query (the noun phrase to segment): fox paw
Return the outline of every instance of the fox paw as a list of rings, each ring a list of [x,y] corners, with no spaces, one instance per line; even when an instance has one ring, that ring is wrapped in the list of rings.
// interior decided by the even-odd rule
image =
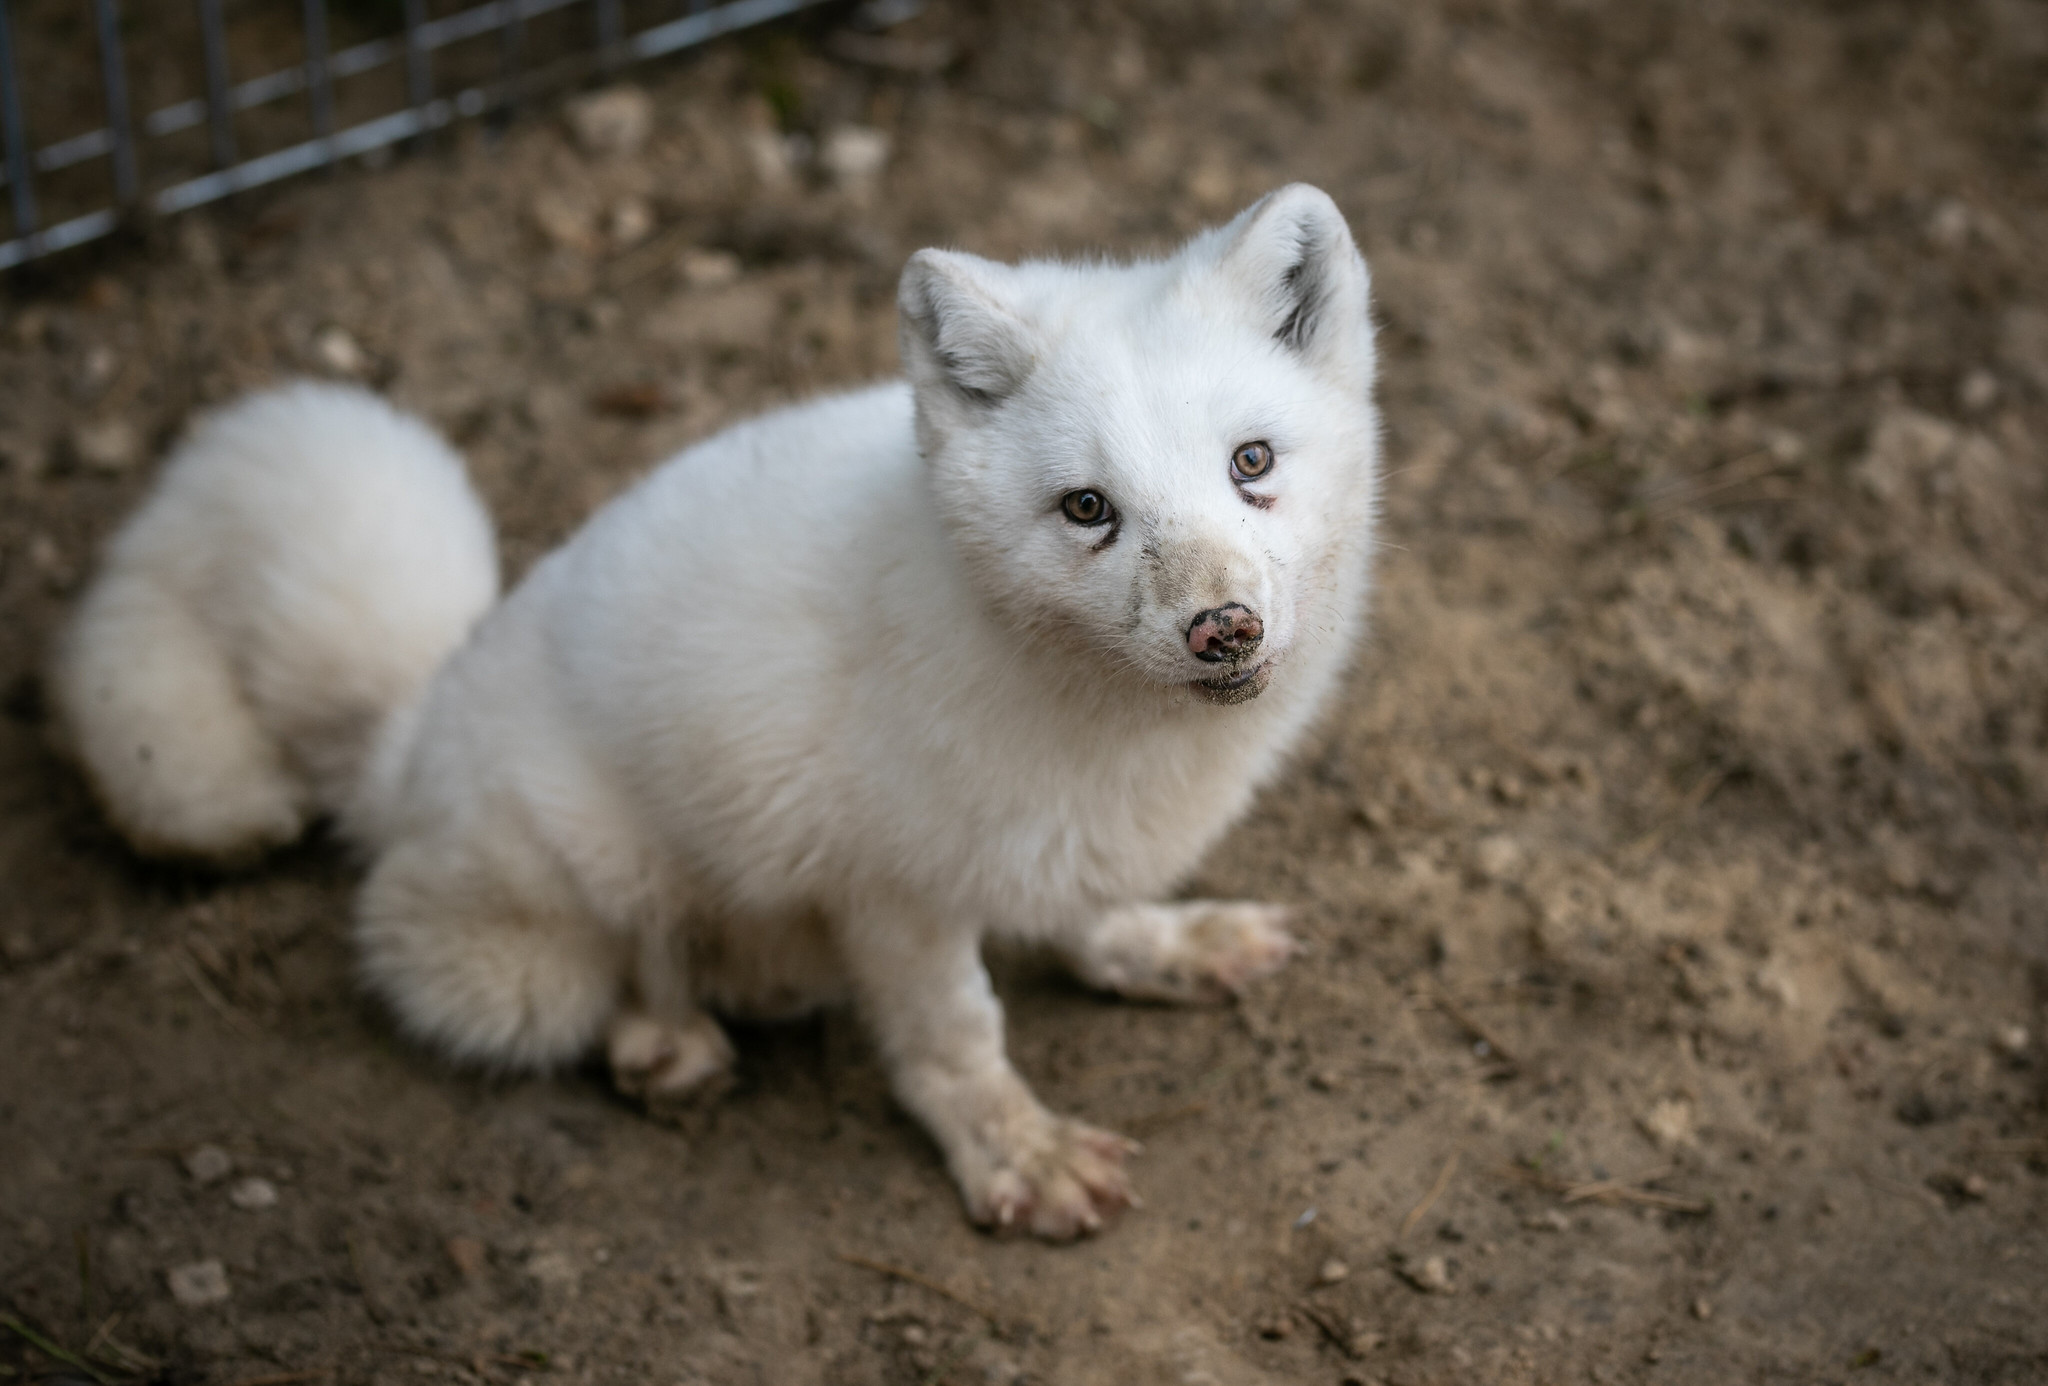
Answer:
[[[1012,1152],[972,1178],[962,1178],[962,1190],[971,1219],[998,1232],[1025,1232],[1050,1241],[1068,1241],[1097,1231],[1108,1217],[1139,1202],[1128,1181],[1124,1162],[1141,1148],[1125,1137],[1067,1119],[1050,1118],[1026,1150]]]
[[[680,1021],[659,1018],[640,1012],[628,1012],[613,1020],[607,1040],[607,1051],[614,1084],[622,1094],[641,1102],[658,1115],[710,1102],[731,1086],[734,1051],[722,1029],[713,1018],[700,1012]]]
[[[1291,913],[1287,908],[1247,902],[1196,901],[1166,905],[1146,905],[1118,911],[1104,918],[1073,952],[1077,971],[1087,983],[1131,998],[1187,1004],[1223,1002],[1243,991],[1250,983],[1278,971],[1300,946],[1283,926]]]

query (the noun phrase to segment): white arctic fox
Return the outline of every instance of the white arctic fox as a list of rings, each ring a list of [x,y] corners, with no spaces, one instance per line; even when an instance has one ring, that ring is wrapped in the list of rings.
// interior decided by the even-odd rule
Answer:
[[[1239,815],[1335,688],[1365,608],[1378,450],[1368,272],[1330,198],[1296,184],[1162,260],[1125,265],[1000,264],[939,250],[915,254],[900,281],[902,382],[776,411],[694,446],[604,509],[500,604],[491,529],[455,455],[426,429],[361,391],[305,383],[252,397],[202,422],[169,462],[154,494],[116,539],[59,652],[54,685],[74,745],[115,822],[141,850],[235,860],[295,837],[311,816],[332,813],[372,862],[356,925],[364,974],[409,1031],[456,1058],[507,1069],[557,1065],[603,1044],[620,1087],[658,1103],[715,1090],[733,1057],[715,1016],[777,1016],[849,997],[866,1017],[899,1097],[939,1141],[974,1219],[1059,1239],[1089,1230],[1128,1200],[1125,1140],[1047,1111],[1012,1067],[980,947],[990,934],[1049,944],[1089,985],[1166,1001],[1217,998],[1282,964],[1292,948],[1278,908],[1163,898]]]

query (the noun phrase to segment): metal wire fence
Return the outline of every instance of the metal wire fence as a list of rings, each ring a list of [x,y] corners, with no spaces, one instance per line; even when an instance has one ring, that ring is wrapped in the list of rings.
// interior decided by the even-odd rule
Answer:
[[[615,0],[495,0],[431,16],[428,0],[384,0],[378,5],[350,4],[344,15],[358,28],[393,9],[400,31],[332,47],[330,0],[299,0],[300,61],[236,81],[224,0],[185,0],[196,7],[201,93],[134,116],[127,23],[120,0],[69,0],[69,6],[90,5],[104,124],[35,148],[29,127],[32,93],[23,75],[75,88],[81,75],[59,61],[23,63],[18,0],[0,0],[0,166],[12,235],[0,244],[0,271],[105,236],[131,218],[171,215],[249,189],[365,154],[510,104],[538,90],[676,51],[819,4],[824,0],[666,0],[672,15],[634,26],[649,4]],[[236,116],[303,97],[301,134],[261,153],[245,155]],[[451,80],[437,83],[437,56],[494,37],[496,53],[485,76],[471,60]],[[336,93],[343,82],[395,71],[388,109],[376,109],[376,91],[361,93],[345,110]],[[49,217],[37,181],[64,178],[67,201],[103,200],[103,205]],[[191,156],[151,158],[161,144],[204,129],[206,168],[193,170]],[[96,195],[81,191],[76,172],[104,164]],[[176,0],[137,0],[138,9],[168,7]],[[535,21],[553,25],[541,42],[532,42]],[[65,56],[78,59],[76,37]]]

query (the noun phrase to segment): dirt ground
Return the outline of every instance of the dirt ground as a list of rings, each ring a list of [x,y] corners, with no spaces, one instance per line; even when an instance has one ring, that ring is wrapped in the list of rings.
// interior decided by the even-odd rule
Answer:
[[[306,180],[0,286],[0,1376],[129,1379],[171,1382],[1070,1383],[2031,1383],[2048,1379],[2048,347],[2048,7],[2026,0],[1883,3],[1208,0],[1023,6],[958,0],[863,44],[814,27],[756,35],[638,74],[655,126],[637,150],[592,153],[551,104],[371,168]],[[1191,889],[1297,903],[1311,954],[1229,1010],[1181,1011],[1107,1003],[1021,958],[1000,967],[1018,1064],[1053,1105],[1143,1138],[1142,1209],[1064,1249],[977,1234],[849,1017],[740,1033],[742,1088],[690,1130],[654,1124],[614,1098],[596,1070],[510,1083],[449,1070],[401,1043],[349,978],[350,863],[320,841],[233,878],[138,864],[50,749],[37,667],[94,554],[192,409],[296,372],[358,374],[429,416],[464,445],[519,568],[678,444],[773,403],[894,369],[893,279],[907,251],[935,242],[995,255],[1155,249],[1294,178],[1325,186],[1353,218],[1380,297],[1390,480],[1375,627],[1341,707]]]

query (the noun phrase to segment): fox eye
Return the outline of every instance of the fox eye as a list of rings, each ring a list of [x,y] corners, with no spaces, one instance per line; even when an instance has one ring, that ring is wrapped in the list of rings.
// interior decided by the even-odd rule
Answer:
[[[1094,527],[1107,522],[1114,514],[1107,500],[1097,491],[1084,489],[1071,492],[1062,497],[1062,510],[1066,517],[1075,524],[1085,527]]]
[[[1260,440],[1245,443],[1239,446],[1232,455],[1231,468],[1233,479],[1241,483],[1262,479],[1270,473],[1274,464],[1274,455],[1271,447],[1267,442]]]

